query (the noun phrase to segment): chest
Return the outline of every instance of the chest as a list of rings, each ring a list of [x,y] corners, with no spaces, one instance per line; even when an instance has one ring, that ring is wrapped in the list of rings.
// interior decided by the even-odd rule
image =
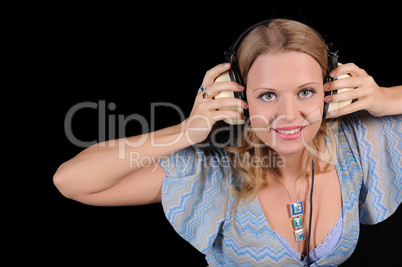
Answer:
[[[207,257],[212,262],[216,262],[224,266],[247,264],[254,266],[304,266],[301,262],[290,254],[272,230],[276,231],[292,243],[292,247],[303,254],[305,253],[298,249],[298,244],[294,241],[293,229],[290,222],[289,214],[287,210],[290,200],[276,199],[274,194],[264,190],[253,201],[242,201],[233,213],[233,206],[229,206],[223,225],[214,243],[214,248]],[[313,225],[313,235],[311,240],[314,245],[310,245],[310,249],[317,247],[321,244],[339,217],[341,210],[343,210],[343,221],[342,234],[339,241],[334,249],[319,260],[321,266],[338,265],[345,261],[353,252],[358,240],[359,228],[358,196],[362,185],[357,181],[355,173],[346,172],[342,176],[344,164],[340,164],[337,171],[341,176],[340,180],[336,174],[333,179],[316,174],[314,186]],[[324,214],[329,214],[325,209],[332,210],[336,215],[326,219]],[[229,203],[235,203],[236,196],[232,195]],[[277,207],[282,200],[282,208]],[[317,188],[324,186],[324,190]],[[278,205],[269,205],[276,202]],[[341,189],[338,182],[341,181]]]
[[[311,212],[310,207],[310,201],[311,179],[307,179],[298,185],[288,189],[281,184],[277,183],[272,183],[258,194],[258,200],[267,221],[271,229],[284,236],[289,244],[302,255],[306,255],[307,243],[307,238],[311,233],[310,243],[310,249],[314,248],[323,243],[329,232],[338,220],[342,209],[342,196],[340,184],[335,168],[331,168],[328,172],[317,174],[315,176],[313,196],[313,208],[311,228],[311,232],[308,232],[309,218]],[[293,221],[290,215],[289,208],[290,203],[302,200],[304,211],[301,217],[306,238],[304,241],[297,242],[295,237]]]

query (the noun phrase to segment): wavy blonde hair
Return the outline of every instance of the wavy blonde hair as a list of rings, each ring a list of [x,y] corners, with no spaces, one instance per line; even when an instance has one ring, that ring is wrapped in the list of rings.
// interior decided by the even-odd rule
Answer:
[[[327,72],[327,64],[328,58],[326,45],[317,32],[310,27],[297,21],[282,19],[275,19],[266,24],[258,26],[249,33],[243,40],[237,51],[237,57],[239,64],[240,71],[246,85],[247,83],[247,76],[251,66],[257,57],[263,54],[278,54],[291,51],[303,52],[313,57],[319,64],[322,70],[323,80]],[[225,149],[229,154],[233,167],[233,171],[242,175],[235,175],[241,177],[242,181],[237,181],[237,187],[234,191],[237,196],[237,202],[235,206],[237,208],[240,200],[250,198],[250,201],[254,199],[260,191],[268,186],[267,175],[273,168],[280,172],[273,162],[278,163],[276,152],[260,140],[248,124],[242,132],[234,146],[226,146]],[[319,130],[316,135],[308,146],[312,148],[316,151],[320,151],[320,144],[324,138],[328,137],[333,141],[333,136],[323,119]],[[312,157],[316,167],[318,165],[318,158],[309,152],[310,161]],[[309,175],[308,170],[303,175]]]

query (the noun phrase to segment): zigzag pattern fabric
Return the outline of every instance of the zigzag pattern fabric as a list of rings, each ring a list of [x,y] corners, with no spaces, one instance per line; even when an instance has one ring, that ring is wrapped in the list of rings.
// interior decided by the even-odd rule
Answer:
[[[179,235],[205,255],[210,266],[303,266],[301,259],[294,258],[270,228],[257,198],[251,201],[242,201],[234,215],[232,210],[235,199],[229,188],[239,181],[239,177],[235,177],[226,154],[222,149],[189,147],[160,160],[160,163],[166,174],[162,187],[162,204],[167,218]],[[335,130],[337,151],[334,163],[340,180],[342,196],[342,212],[343,220],[342,233],[338,242],[328,254],[315,262],[312,266],[337,266],[350,257],[356,246],[359,234],[359,223],[374,224],[383,221],[395,212],[402,199],[402,115],[374,118],[366,112],[359,112],[343,118]]]

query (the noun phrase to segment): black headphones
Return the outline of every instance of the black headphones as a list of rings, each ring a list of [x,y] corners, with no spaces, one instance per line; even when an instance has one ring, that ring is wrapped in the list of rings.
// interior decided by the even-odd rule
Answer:
[[[247,34],[251,32],[255,28],[261,25],[267,25],[275,19],[269,19],[257,23],[251,26],[244,31],[230,48],[224,52],[225,60],[226,63],[231,63],[231,72],[229,72],[230,79],[244,86],[245,86],[243,79],[241,75],[238,63],[236,56],[236,51],[240,44]],[[307,26],[314,30],[321,39],[326,46],[328,59],[327,73],[324,79],[324,83],[326,83],[335,80],[328,75],[332,70],[338,66],[338,47],[331,43],[327,44],[324,39],[319,32],[310,26],[305,24]],[[247,102],[246,89],[238,93],[237,97],[238,97]],[[329,105],[328,103],[324,103],[324,107],[323,118],[325,118],[327,114]],[[244,110],[244,115],[249,118],[248,110]],[[325,92],[325,96],[330,95],[337,92]]]

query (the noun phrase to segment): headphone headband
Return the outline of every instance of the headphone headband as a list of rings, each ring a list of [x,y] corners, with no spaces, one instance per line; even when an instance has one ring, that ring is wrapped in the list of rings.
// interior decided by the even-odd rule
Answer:
[[[257,23],[254,24],[248,28],[244,31],[243,32],[237,39],[233,45],[229,48],[229,50],[234,51],[236,51],[238,47],[241,42],[249,32],[250,32],[255,28],[264,24],[269,24],[274,19],[269,19],[267,20],[261,21]]]
[[[271,23],[271,22],[276,19],[267,19],[269,20],[264,20],[254,24],[246,29],[237,39],[229,49],[229,50],[225,51],[224,56],[225,54],[225,61],[231,63],[231,64],[236,63],[237,63],[236,55],[236,51],[238,48],[240,44],[247,35],[249,33],[254,29],[257,27],[262,25]],[[337,66],[338,64],[338,47],[332,43],[327,44],[322,36],[317,30],[310,26],[304,23],[302,23],[312,29],[321,39],[326,46],[328,54],[328,57],[330,62],[327,64],[331,65],[329,69],[331,69]],[[298,21],[290,19],[287,20],[298,22]]]

